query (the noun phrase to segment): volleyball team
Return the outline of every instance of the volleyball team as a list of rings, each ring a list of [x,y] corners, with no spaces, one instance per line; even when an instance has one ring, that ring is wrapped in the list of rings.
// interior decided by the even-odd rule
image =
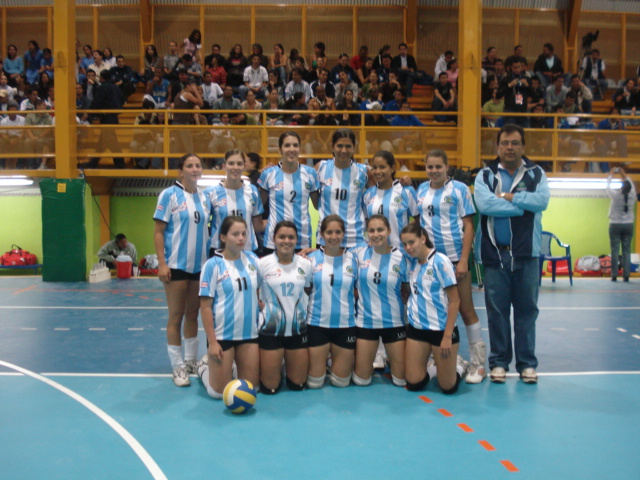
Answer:
[[[443,393],[455,393],[461,380],[479,384],[485,377],[486,348],[473,304],[468,266],[474,234],[472,219],[475,211],[467,185],[447,178],[447,155],[442,150],[432,150],[426,157],[427,180],[416,190],[395,178],[396,164],[393,154],[384,150],[375,154],[368,166],[355,161],[356,139],[351,129],[338,129],[332,136],[333,159],[320,161],[315,168],[299,162],[301,140],[296,132],[284,132],[279,139],[280,162],[262,171],[257,187],[242,179],[246,157],[239,149],[225,153],[225,180],[203,191],[196,185],[202,173],[202,161],[195,153],[180,158],[177,183],[160,194],[155,214],[154,242],[159,261],[159,276],[165,288],[169,313],[167,329],[168,352],[176,386],[189,386],[191,374],[198,374],[211,397],[220,399],[225,386],[235,377],[249,380],[265,394],[276,394],[284,380],[288,389],[323,388],[327,375],[332,386],[370,385],[377,355],[388,359],[392,384],[413,391],[422,390],[434,375]],[[458,356],[460,337],[455,320],[461,313],[469,341],[470,363]],[[198,311],[207,337],[207,354],[198,361]],[[312,229],[308,201],[318,210],[317,249],[312,248]],[[265,256],[258,259],[256,234],[264,231]],[[269,206],[267,221],[262,220],[265,206]]]

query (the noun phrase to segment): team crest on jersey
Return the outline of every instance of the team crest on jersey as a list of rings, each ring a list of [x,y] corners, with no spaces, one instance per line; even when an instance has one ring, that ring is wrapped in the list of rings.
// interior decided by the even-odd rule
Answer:
[[[278,268],[276,271],[272,272],[269,273],[265,275],[265,279],[270,280],[268,279],[279,278],[282,274],[282,273],[281,269]]]
[[[255,200],[252,198],[250,201],[250,205],[253,206],[257,205],[256,204]]]
[[[453,203],[453,200],[451,196],[445,196],[443,199],[443,203],[445,203],[449,204]]]
[[[254,265],[252,264],[248,264],[248,267],[247,265],[248,270],[252,272],[256,271],[256,269]]]
[[[306,273],[302,268],[298,267],[298,271],[297,269],[298,275],[306,276]]]
[[[426,274],[427,276],[432,277],[434,272],[433,268],[427,268],[426,270]]]
[[[518,185],[516,189],[516,191],[520,192],[521,191],[526,191],[527,188],[525,183],[522,180]]]
[[[345,271],[345,275],[353,277],[354,275],[354,271],[352,267],[350,266],[346,266]]]
[[[189,209],[186,201],[172,208],[172,213],[174,213],[182,211]]]
[[[312,187],[310,182],[305,182],[304,186],[306,190],[310,190],[309,191],[313,188]]]
[[[397,204],[401,204],[402,202],[402,198],[399,196],[397,196],[393,198],[393,203]]]
[[[356,179],[356,180],[353,181],[353,186],[354,186],[359,189],[361,187],[362,183],[361,181]]]

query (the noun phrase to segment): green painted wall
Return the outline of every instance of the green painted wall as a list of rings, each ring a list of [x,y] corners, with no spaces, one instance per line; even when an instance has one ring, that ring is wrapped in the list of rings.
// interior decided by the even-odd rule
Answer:
[[[43,254],[42,241],[42,223],[41,219],[42,203],[41,196],[0,196],[0,255],[11,249],[13,243],[36,255],[41,264]],[[0,270],[0,275],[15,274],[19,271]],[[32,269],[21,272],[29,275],[33,274]]]
[[[157,201],[157,197],[112,197],[110,204],[112,222],[111,227],[113,234],[124,233],[129,241],[135,245],[138,253],[138,260],[149,254],[155,254],[155,249],[153,243],[153,237],[154,225],[153,216]]]

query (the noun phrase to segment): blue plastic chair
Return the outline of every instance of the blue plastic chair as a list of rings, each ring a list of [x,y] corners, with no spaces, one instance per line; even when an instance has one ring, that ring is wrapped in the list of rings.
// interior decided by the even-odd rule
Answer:
[[[540,277],[540,285],[542,278],[544,261],[548,261],[551,262],[552,268],[552,282],[555,282],[556,274],[556,265],[558,261],[565,260],[567,261],[569,277],[571,286],[572,286],[572,262],[571,258],[570,245],[562,243],[556,235],[550,232],[542,231],[541,250],[539,260],[541,276]],[[551,242],[553,238],[556,241],[558,246],[565,249],[565,256],[555,256],[551,254]]]

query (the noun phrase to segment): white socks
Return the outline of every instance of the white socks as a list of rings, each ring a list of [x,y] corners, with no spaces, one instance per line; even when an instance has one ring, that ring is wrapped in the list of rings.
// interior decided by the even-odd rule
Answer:
[[[198,345],[198,340],[197,336],[190,338],[184,338],[182,341],[184,349],[184,361],[197,361]]]
[[[481,333],[481,327],[480,322],[476,322],[476,323],[471,325],[465,326],[469,344],[472,344],[483,341]]]

